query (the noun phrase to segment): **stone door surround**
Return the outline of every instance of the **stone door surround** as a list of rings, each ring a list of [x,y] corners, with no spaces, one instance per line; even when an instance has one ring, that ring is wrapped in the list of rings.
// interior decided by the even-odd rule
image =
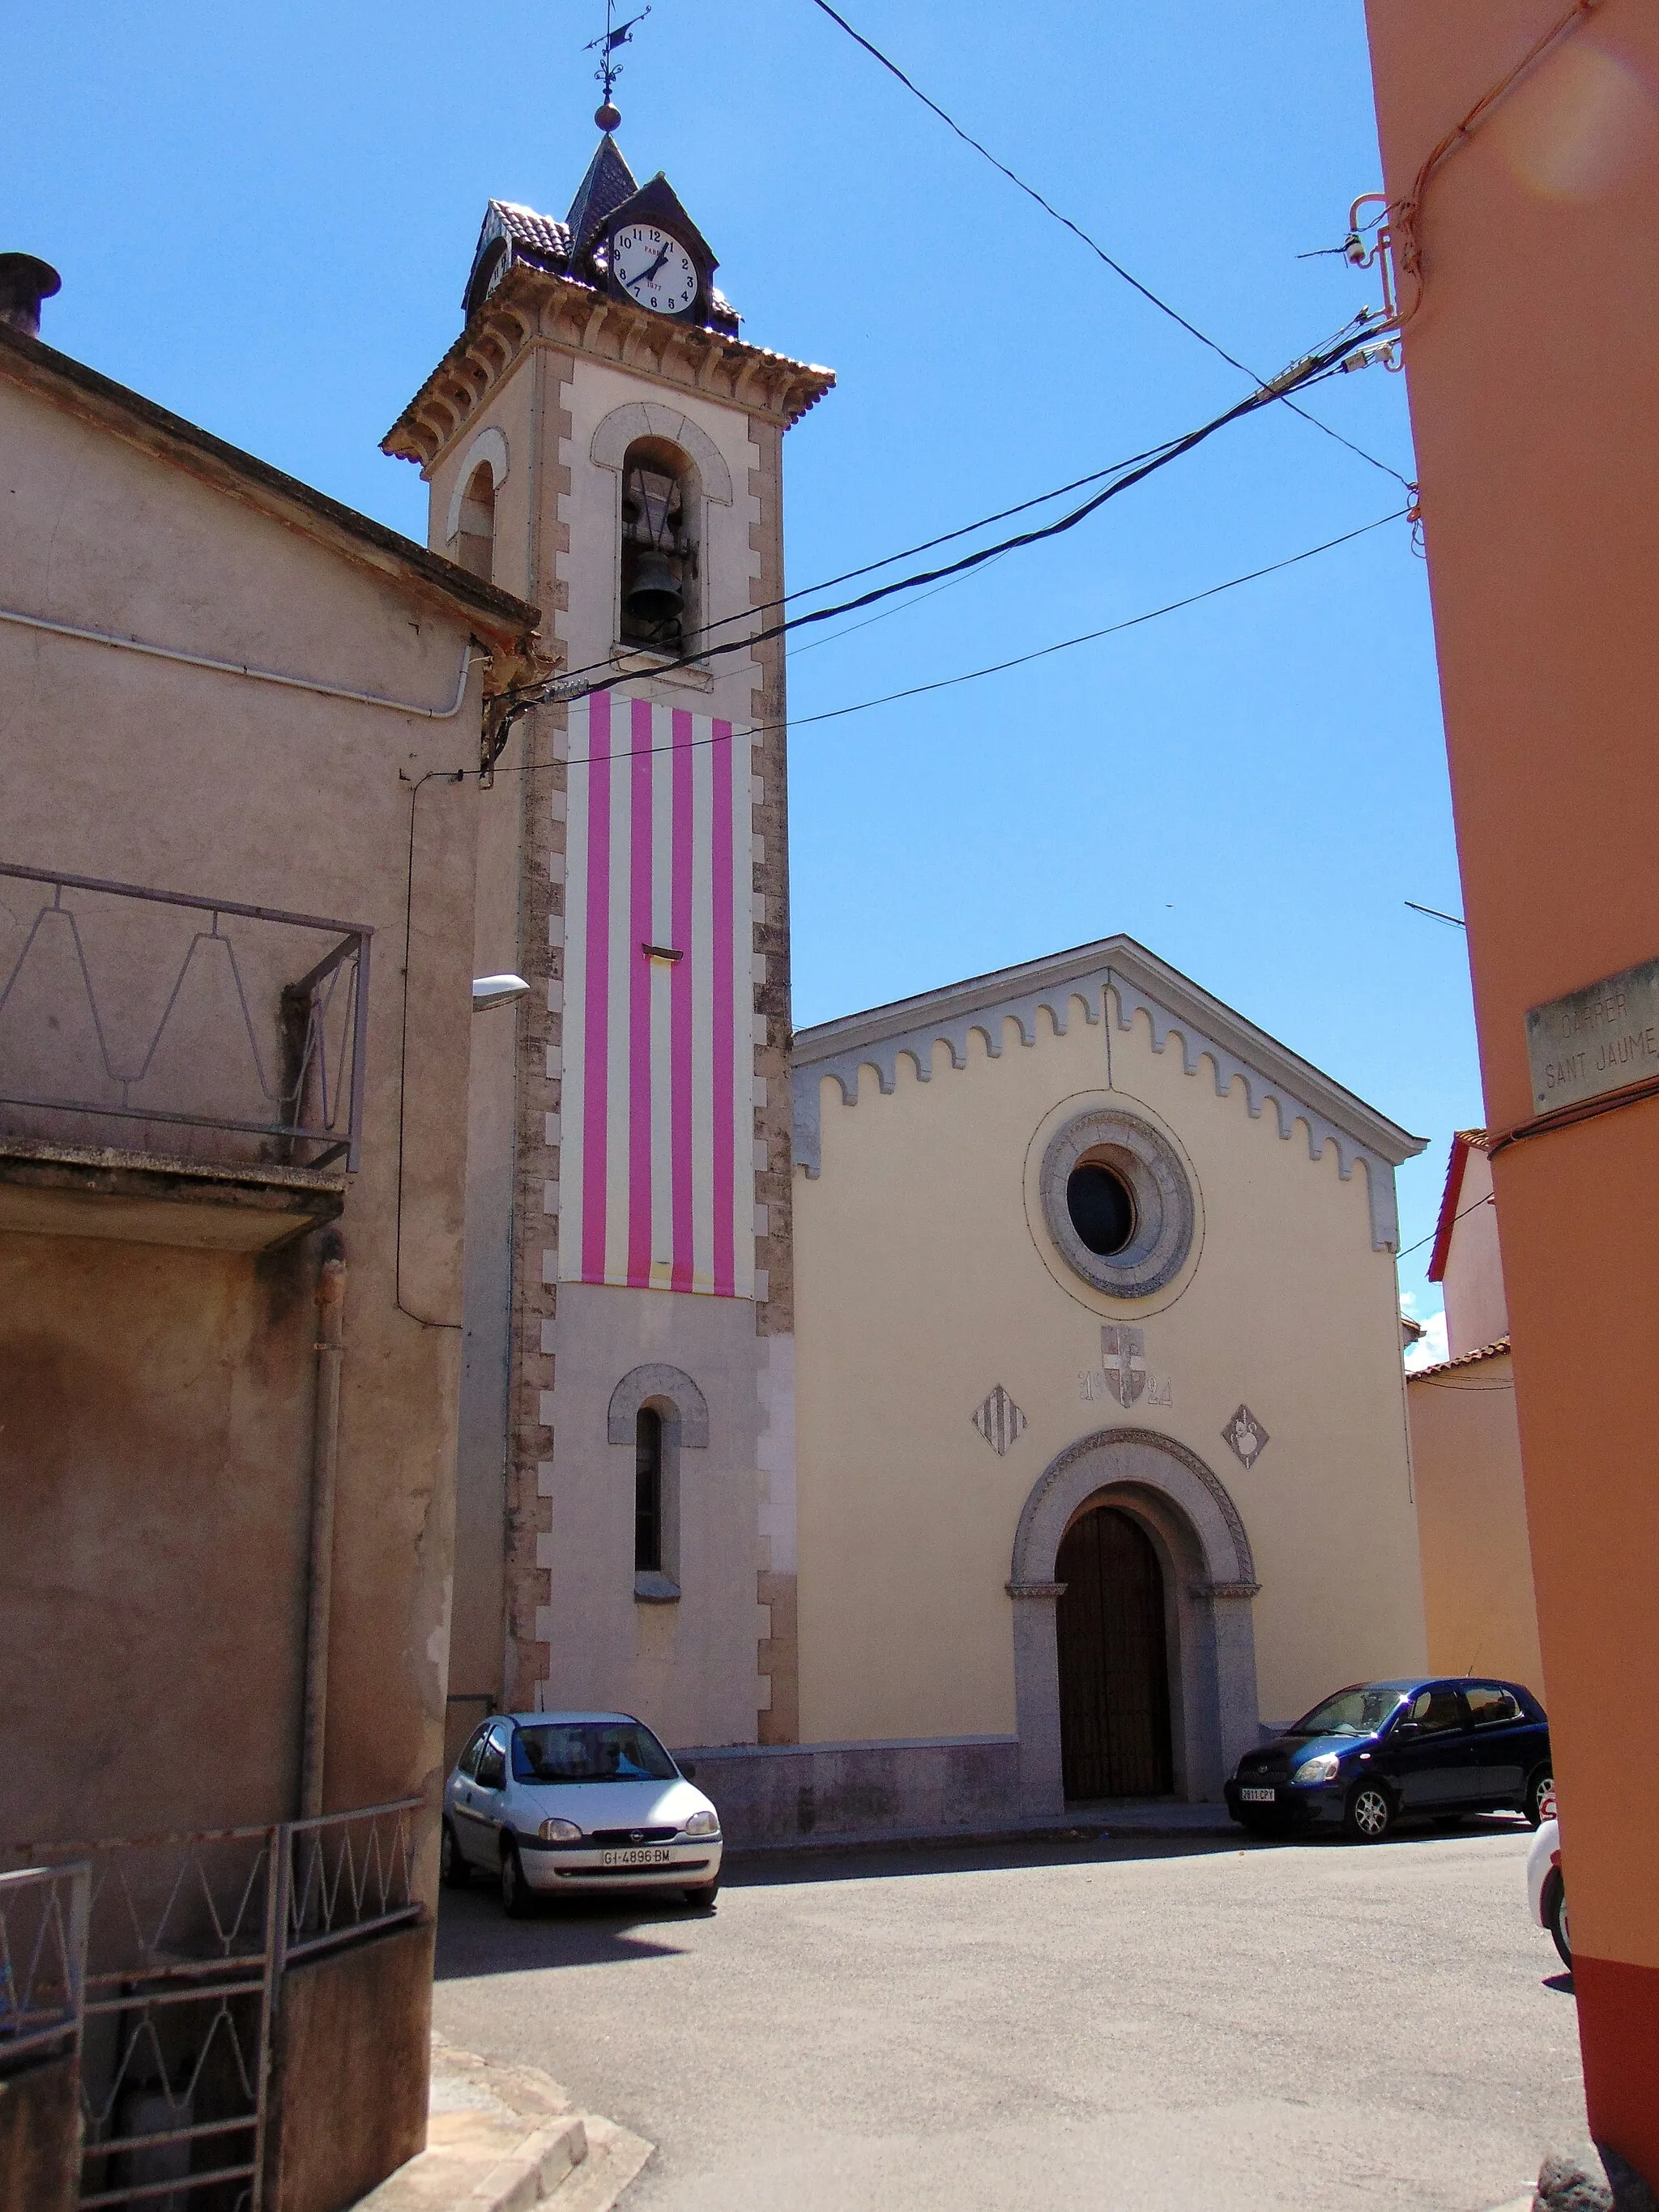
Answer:
[[[1006,1589],[1013,1603],[1016,1723],[1019,1743],[1020,1810],[1028,1816],[1063,1814],[1055,1604],[1062,1587],[1054,1581],[1056,1556],[1066,1529],[1085,1505],[1111,1504],[1130,1513],[1146,1528],[1160,1554],[1170,1600],[1171,1705],[1178,1794],[1194,1802],[1218,1798],[1224,1777],[1259,1733],[1251,1601],[1258,1588],[1249,1537],[1236,1505],[1219,1478],[1189,1449],[1155,1431],[1124,1426],[1085,1436],[1059,1454],[1034,1485],[1020,1516]]]

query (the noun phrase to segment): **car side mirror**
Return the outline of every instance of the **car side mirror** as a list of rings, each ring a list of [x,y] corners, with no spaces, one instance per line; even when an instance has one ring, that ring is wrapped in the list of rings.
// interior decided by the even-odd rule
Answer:
[[[678,1770],[683,1778],[690,1781],[695,1780],[696,1771],[695,1763],[683,1760],[678,1763]]]
[[[1398,1723],[1392,1733],[1398,1741],[1418,1736],[1421,1733],[1420,1723],[1413,1720],[1407,1719]]]

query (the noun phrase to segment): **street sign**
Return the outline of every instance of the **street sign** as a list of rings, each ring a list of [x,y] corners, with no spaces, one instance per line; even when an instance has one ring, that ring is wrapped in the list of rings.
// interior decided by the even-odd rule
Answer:
[[[1659,959],[1653,960],[1528,1010],[1525,1021],[1534,1109],[1540,1114],[1585,1101],[1659,1075]]]

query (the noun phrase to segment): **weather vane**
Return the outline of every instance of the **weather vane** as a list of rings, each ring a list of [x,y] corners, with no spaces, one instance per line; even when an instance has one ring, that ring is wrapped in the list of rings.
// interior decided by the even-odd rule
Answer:
[[[595,76],[603,88],[604,100],[595,114],[595,123],[607,134],[614,131],[623,119],[611,98],[615,83],[623,66],[615,58],[620,47],[630,42],[634,28],[653,11],[649,4],[619,27],[614,25],[615,0],[606,0],[606,29],[602,37],[588,43],[584,51],[599,51],[602,58]]]

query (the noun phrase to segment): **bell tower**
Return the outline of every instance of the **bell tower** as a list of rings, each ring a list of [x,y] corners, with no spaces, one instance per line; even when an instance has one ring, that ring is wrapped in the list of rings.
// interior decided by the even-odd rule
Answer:
[[[782,641],[757,638],[783,595],[782,434],[834,385],[830,373],[750,343],[714,278],[717,258],[664,175],[638,183],[617,143],[609,47],[599,143],[562,221],[501,200],[489,204],[463,298],[464,328],[383,441],[428,480],[432,549],[538,605],[560,697],[520,719],[491,770],[474,972],[513,969],[532,983],[528,999],[475,1018],[466,1244],[465,1332],[450,1689],[453,1746],[486,1708],[625,1709],[678,1746],[794,1741],[794,1431],[787,765]]]

